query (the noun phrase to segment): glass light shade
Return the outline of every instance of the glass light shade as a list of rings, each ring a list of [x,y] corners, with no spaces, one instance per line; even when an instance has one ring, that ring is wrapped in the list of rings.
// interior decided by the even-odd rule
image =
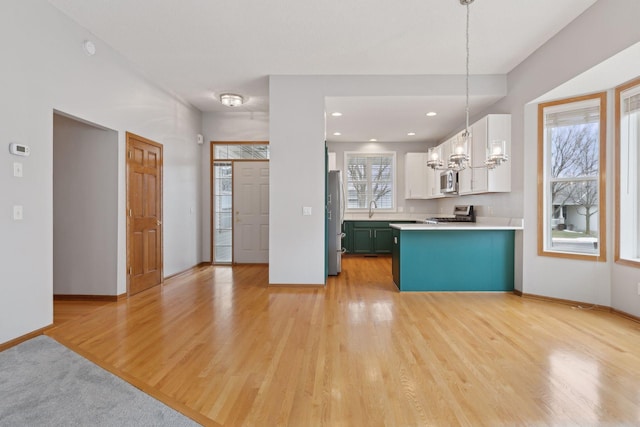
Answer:
[[[233,107],[239,106],[243,104],[244,100],[242,96],[236,94],[226,93],[220,95],[220,101],[223,105]]]
[[[501,155],[505,154],[505,141],[503,140],[495,140],[491,142],[490,155]]]
[[[508,160],[508,156],[506,154],[506,141],[502,140],[493,140],[487,148],[487,159],[485,163],[490,169],[494,168],[499,165],[503,162]]]
[[[463,134],[458,137],[453,139],[451,143],[451,153],[449,157],[449,168],[453,168],[458,170],[466,168],[466,163],[469,159],[468,152],[468,147],[471,136],[469,132],[465,131]]]
[[[443,162],[440,158],[439,150],[435,147],[432,147],[428,149],[427,158],[427,166],[428,166],[434,169],[440,168],[443,166]]]

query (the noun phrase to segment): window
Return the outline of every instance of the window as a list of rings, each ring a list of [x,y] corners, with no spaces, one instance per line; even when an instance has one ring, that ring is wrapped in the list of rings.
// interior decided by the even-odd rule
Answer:
[[[539,135],[538,242],[538,255],[605,261],[605,146],[606,93],[552,102],[539,105]]]
[[[616,88],[616,195],[617,207],[616,214],[616,250],[615,259],[619,263],[640,267],[640,215],[639,211],[640,191],[638,168],[640,164],[640,78]]]
[[[394,189],[395,179],[395,153],[375,153],[345,152],[347,199],[347,209],[353,210],[362,209],[369,209],[370,203],[375,202],[376,208],[391,210],[395,208],[395,193]]]

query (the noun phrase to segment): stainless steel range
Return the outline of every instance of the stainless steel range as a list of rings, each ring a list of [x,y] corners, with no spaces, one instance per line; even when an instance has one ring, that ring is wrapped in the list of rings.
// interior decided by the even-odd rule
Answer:
[[[473,205],[456,205],[453,212],[453,216],[443,217],[435,217],[427,218],[424,222],[429,224],[448,223],[453,223],[468,222],[475,223],[476,219],[474,210]]]

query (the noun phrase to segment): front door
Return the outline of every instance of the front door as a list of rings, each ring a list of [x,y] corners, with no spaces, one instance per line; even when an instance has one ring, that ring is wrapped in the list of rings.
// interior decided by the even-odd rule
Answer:
[[[132,295],[162,283],[163,266],[162,237],[162,145],[127,132],[127,238],[128,294]]]
[[[269,233],[269,161],[234,161],[233,168],[233,196],[234,218],[233,235],[234,263],[268,263],[269,253],[268,237]]]

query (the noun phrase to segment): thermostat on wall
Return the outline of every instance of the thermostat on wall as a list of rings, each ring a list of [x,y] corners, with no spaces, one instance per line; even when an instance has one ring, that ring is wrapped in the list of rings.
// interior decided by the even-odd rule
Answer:
[[[15,155],[24,156],[29,156],[30,152],[30,147],[26,145],[15,143],[11,143],[9,147],[10,153]]]

